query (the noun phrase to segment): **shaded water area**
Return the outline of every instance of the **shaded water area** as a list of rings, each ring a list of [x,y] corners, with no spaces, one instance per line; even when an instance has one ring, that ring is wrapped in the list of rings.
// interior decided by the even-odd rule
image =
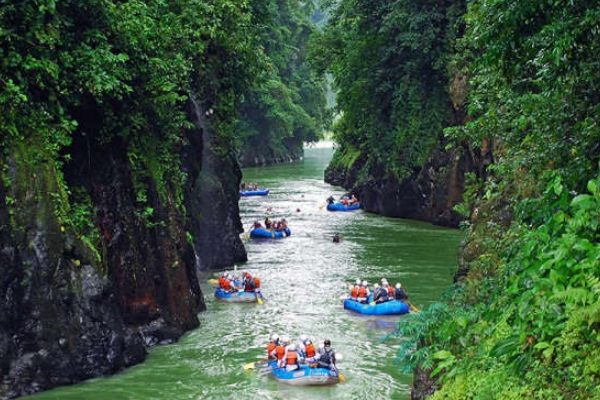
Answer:
[[[414,304],[422,308],[435,301],[450,284],[455,270],[457,249],[461,236],[461,232],[412,221],[386,218],[364,212],[332,213],[325,210],[324,199],[331,194],[338,195],[343,191],[323,183],[323,171],[332,155],[332,149],[307,149],[304,161],[279,166],[245,169],[243,179],[271,188],[269,197],[242,198],[240,202],[243,223],[246,228],[256,219],[264,219],[267,208],[272,207],[271,218],[286,217],[292,230],[292,237],[276,241],[246,241],[249,261],[237,267],[260,277],[267,302],[263,305],[251,304],[224,304],[216,301],[206,281],[211,275],[202,276],[202,289],[207,300],[208,311],[200,314],[200,327],[184,336],[178,343],[152,349],[146,362],[116,375],[42,393],[36,399],[347,399],[357,396],[374,396],[381,399],[409,399],[411,376],[400,373],[395,357],[401,338],[383,340],[405,317],[361,317],[343,310],[340,297],[347,293],[347,285],[359,277],[373,283],[386,276],[391,283],[402,282]],[[329,387],[290,387],[258,371],[245,372],[241,366],[263,356],[266,340],[270,332],[286,334],[295,339],[301,334],[307,334],[319,342],[328,337],[341,357],[338,366],[348,379],[345,383]],[[337,244],[332,242],[333,233],[340,233],[343,239]]]

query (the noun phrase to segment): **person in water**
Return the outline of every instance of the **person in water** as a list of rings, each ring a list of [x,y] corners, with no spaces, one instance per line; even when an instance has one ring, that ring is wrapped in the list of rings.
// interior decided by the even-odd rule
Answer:
[[[406,292],[402,287],[400,283],[397,283],[395,287],[394,299],[402,301],[408,300],[408,296]]]
[[[334,234],[333,238],[333,242],[335,243],[339,243],[341,239],[341,236],[337,233],[335,234]]]
[[[337,370],[336,363],[335,351],[331,346],[331,341],[328,339],[324,340],[323,346],[319,348],[316,358],[317,363],[317,367],[321,368],[325,368],[335,370]]]
[[[326,199],[327,204],[331,204],[334,203],[335,200],[333,196],[332,195]]]

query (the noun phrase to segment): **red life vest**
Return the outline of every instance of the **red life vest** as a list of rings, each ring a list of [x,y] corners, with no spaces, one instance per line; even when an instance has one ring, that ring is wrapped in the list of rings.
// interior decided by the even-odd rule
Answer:
[[[296,365],[298,361],[298,354],[294,351],[288,350],[287,353],[286,361],[286,365]]]
[[[395,292],[395,289],[393,287],[389,286],[387,288],[388,296],[389,296],[393,297]]]
[[[358,289],[358,297],[367,297],[367,288],[362,286]]]
[[[218,279],[218,284],[220,288],[223,288],[223,284],[224,278],[225,277],[221,276]]]
[[[314,357],[316,353],[314,346],[312,343],[309,343],[305,345],[305,349],[306,357]]]
[[[353,298],[357,298],[359,294],[359,288],[357,286],[353,286],[353,287],[351,291],[351,297]]]
[[[254,279],[254,284],[255,288],[260,288],[260,282],[261,284],[260,278],[256,277]]]
[[[283,345],[279,345],[275,348],[277,360],[282,360],[285,354],[285,348]]]

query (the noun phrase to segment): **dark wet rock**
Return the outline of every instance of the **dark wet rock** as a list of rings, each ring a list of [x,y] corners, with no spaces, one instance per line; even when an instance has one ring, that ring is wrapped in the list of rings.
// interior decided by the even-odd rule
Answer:
[[[430,371],[426,371],[419,367],[415,369],[414,375],[413,384],[411,392],[411,400],[424,400],[433,394],[439,387],[439,385],[436,380],[430,377]]]
[[[187,226],[193,242],[198,270],[218,269],[228,267],[234,263],[247,260],[247,255],[240,238],[243,229],[239,215],[239,190],[242,174],[234,155],[230,150],[224,150],[224,154],[216,154],[211,145],[211,128],[207,125],[202,107],[192,98],[189,105],[188,113],[196,128],[188,133],[189,145],[185,146],[182,152],[182,165],[188,177],[186,191]]]
[[[303,143],[294,138],[285,138],[280,149],[275,149],[271,147],[269,143],[256,143],[247,145],[242,151],[238,158],[239,163],[241,167],[262,166],[294,162],[302,159],[304,154],[303,149]]]

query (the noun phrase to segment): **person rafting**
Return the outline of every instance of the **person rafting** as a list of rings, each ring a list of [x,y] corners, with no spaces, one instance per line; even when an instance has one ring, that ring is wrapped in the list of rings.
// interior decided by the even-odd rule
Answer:
[[[337,370],[336,363],[335,351],[331,346],[331,341],[327,338],[324,342],[323,346],[319,348],[317,355],[317,367],[322,368]]]
[[[353,299],[358,301],[359,294],[359,290],[361,285],[361,280],[359,279],[357,279],[354,285],[352,285],[349,287],[350,291],[350,297]]]
[[[332,195],[330,196],[326,199],[327,204],[331,204],[335,202],[335,200],[333,196]]]
[[[233,277],[227,272],[225,272],[219,279],[219,287],[226,292],[230,293],[236,291],[236,289],[234,285]]]
[[[359,202],[357,197],[353,194],[352,194],[349,200],[349,204],[354,204]]]
[[[279,344],[279,336],[276,334],[271,334],[269,340],[269,341],[266,347],[267,351],[267,357],[269,361],[277,359],[276,358],[276,356],[272,354],[276,348]]]
[[[376,283],[375,283],[374,287],[373,296],[373,301],[378,304],[388,301],[388,294],[387,290],[383,287]]]
[[[263,228],[262,227],[262,226],[260,222],[259,221],[255,221],[253,224],[253,229]]]
[[[381,281],[382,286],[385,290],[386,289],[388,296],[389,299],[393,299],[394,297],[395,292],[395,288],[389,285],[389,283],[386,278],[382,278]]]
[[[304,359],[310,358],[314,358],[316,354],[316,351],[314,345],[308,336],[303,334],[299,336],[300,341],[299,346],[299,350],[301,354]]]
[[[268,215],[266,218],[265,216],[264,224],[266,229],[271,229],[272,223],[273,222],[269,219]]]
[[[368,282],[365,280],[363,280],[358,290],[358,294],[357,301],[361,302],[362,303],[366,303],[369,296],[370,292],[368,288]]]
[[[299,364],[302,359],[298,353],[296,345],[292,343],[286,347],[285,352],[283,359],[282,366],[280,367],[285,367],[287,371],[293,371],[299,368]]]
[[[278,342],[278,343],[275,348],[270,354],[270,356],[277,360],[277,366],[282,368],[283,364],[284,356],[286,351],[286,347],[289,343],[289,338],[288,338],[284,336]]]
[[[333,242],[335,243],[339,243],[341,240],[341,236],[337,233],[336,232],[333,236]]]
[[[408,296],[406,292],[402,287],[400,283],[398,283],[395,285],[395,289],[394,298],[397,300],[403,301],[408,300]]]

